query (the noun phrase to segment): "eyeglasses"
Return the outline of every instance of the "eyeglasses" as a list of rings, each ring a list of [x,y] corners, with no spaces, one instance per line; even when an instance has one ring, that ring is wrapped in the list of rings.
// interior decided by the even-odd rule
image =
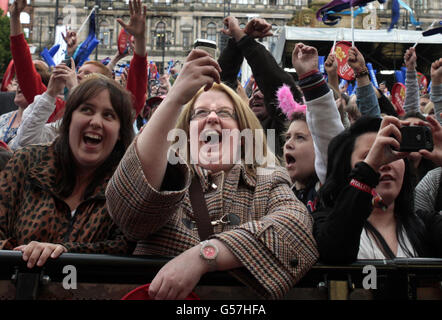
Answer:
[[[236,119],[236,115],[234,112],[227,109],[214,110],[200,109],[195,109],[191,117],[191,120],[197,119],[198,120],[204,119],[208,117],[209,116],[211,112],[215,112],[217,116],[221,119]]]

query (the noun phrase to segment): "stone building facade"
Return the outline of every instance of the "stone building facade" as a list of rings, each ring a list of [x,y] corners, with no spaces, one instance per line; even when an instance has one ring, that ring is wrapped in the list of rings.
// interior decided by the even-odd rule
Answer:
[[[330,0],[145,0],[148,9],[147,28],[147,48],[149,60],[154,61],[160,66],[171,60],[178,60],[183,61],[197,38],[204,38],[214,40],[222,47],[224,40],[219,31],[223,26],[222,21],[225,16],[229,14],[237,17],[242,25],[246,24],[248,20],[256,16],[264,18],[274,26],[275,36],[265,39],[265,43],[270,50],[275,45],[279,28],[287,24],[309,27],[328,27],[315,19],[314,14],[318,8]],[[117,1],[107,0],[28,0],[32,2],[32,8],[26,9],[30,16],[29,24],[25,24],[24,28],[37,53],[44,47],[49,47],[53,44],[55,23],[69,25],[74,31],[78,29],[94,6],[98,7],[97,24],[97,36],[101,41],[94,56],[100,59],[113,55],[117,49],[116,43],[121,28],[115,18],[121,18],[128,22],[129,17],[128,0]],[[439,19],[442,15],[442,0],[408,0],[409,5],[413,8],[424,29],[435,19]],[[356,28],[386,28],[390,20],[389,2],[376,10],[377,20],[373,23],[368,14],[362,15],[356,19]],[[409,17],[402,8],[398,29],[416,28],[409,24]],[[342,20],[340,27],[346,27],[349,23],[348,18]],[[80,40],[86,38],[87,26],[79,37]]]
[[[160,66],[164,62],[172,60],[184,61],[185,57],[192,47],[194,41],[199,38],[214,40],[221,47],[224,43],[219,29],[223,28],[222,19],[230,13],[239,19],[241,25],[245,25],[250,19],[256,16],[264,18],[273,25],[277,33],[278,28],[284,26],[292,17],[295,11],[308,4],[308,0],[172,0],[148,0],[143,2],[148,7],[147,28],[147,48],[149,60],[154,61]],[[120,18],[129,21],[129,9],[126,1],[112,1],[58,0],[58,24],[70,25],[73,30],[78,29],[94,6],[98,6],[97,27],[98,37],[101,41],[96,56],[100,59],[113,55],[117,49],[117,40],[121,27],[115,19]],[[33,0],[33,7],[29,10],[31,17],[30,24],[24,26],[27,30],[30,40],[37,49],[51,46],[54,38],[55,15],[57,4],[57,0]],[[277,34],[265,40],[268,46],[275,45]],[[80,41],[87,36],[87,26],[79,37]]]

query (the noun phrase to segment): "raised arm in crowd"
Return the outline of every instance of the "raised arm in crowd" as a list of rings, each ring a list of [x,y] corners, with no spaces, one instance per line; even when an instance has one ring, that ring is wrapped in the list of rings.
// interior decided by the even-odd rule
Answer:
[[[222,84],[220,75],[221,69],[217,62],[203,50],[192,50],[172,88],[127,152],[110,182],[106,195],[111,216],[129,239],[138,241],[134,255],[157,254],[175,257],[158,272],[149,288],[149,295],[156,299],[183,299],[191,292],[203,274],[217,270],[226,270],[265,298],[281,298],[307,271],[316,260],[317,253],[311,231],[311,217],[290,189],[290,180],[285,169],[278,166],[274,155],[268,149],[258,120],[243,99],[227,86]],[[206,242],[195,228],[195,216],[202,213],[191,204],[192,188],[191,182],[202,186],[203,198],[207,205],[209,219],[215,222],[221,220],[225,223],[216,223]],[[168,154],[171,143],[168,138],[176,123],[177,131],[185,134],[178,148],[187,148],[181,160],[173,150]],[[241,143],[239,137],[221,135],[221,131],[236,129],[241,132],[248,128],[255,137],[252,144],[246,143],[241,146],[241,153],[235,153]],[[267,165],[259,165],[256,148],[264,148]],[[254,154],[253,158],[246,161],[245,154]],[[208,247],[212,253],[211,257],[204,253]],[[255,139],[260,142],[255,146]]]
[[[17,135],[11,142],[11,149],[16,150],[27,145],[50,142],[56,137],[59,122],[55,123],[46,124],[47,118],[54,110],[55,106],[55,102],[59,94],[63,92],[64,87],[71,90],[88,75],[92,73],[101,73],[111,78],[113,73],[101,63],[96,61],[89,61],[79,68],[77,75],[75,75],[75,63],[69,68],[63,63],[55,67],[49,84],[51,88],[43,94],[36,97],[34,103],[29,106],[23,113],[23,125],[18,128]],[[132,94],[134,109],[134,116],[140,112],[144,106],[146,97],[147,85],[147,73],[146,75],[147,61],[145,31],[146,11],[146,7],[142,8],[140,0],[130,2],[130,21],[127,26],[120,18],[118,21],[128,32],[134,36],[134,53],[128,75],[127,88]]]
[[[222,53],[218,60],[222,69],[221,76],[221,80],[232,88],[236,88],[237,84],[237,77],[244,57],[251,68],[257,87],[253,92],[249,104],[259,119],[264,130],[271,129],[275,129],[275,152],[278,156],[282,156],[282,149],[284,142],[282,136],[286,129],[285,126],[287,119],[284,114],[278,107],[278,101],[275,94],[284,83],[290,87],[295,100],[301,102],[301,95],[296,87],[293,77],[279,66],[270,52],[262,45],[255,40],[257,38],[262,38],[271,34],[271,25],[264,20],[255,18],[248,22],[244,29],[240,28],[238,20],[234,17],[228,17],[223,20],[226,28],[221,31],[231,37],[228,42],[227,46]]]

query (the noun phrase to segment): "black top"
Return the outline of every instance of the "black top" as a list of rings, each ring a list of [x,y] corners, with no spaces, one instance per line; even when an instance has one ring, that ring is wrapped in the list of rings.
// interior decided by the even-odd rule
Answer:
[[[318,191],[320,183],[318,177],[317,179],[316,174],[307,185],[305,188],[297,190],[293,185],[292,190],[296,196],[306,207],[309,213],[313,213],[316,210],[318,202]]]
[[[359,251],[360,237],[366,221],[373,209],[372,202],[372,195],[347,184],[341,191],[334,204],[334,208],[320,208],[313,213],[314,221],[314,227],[313,232],[317,243],[321,261],[325,263],[351,263],[357,260],[357,256]],[[421,256],[432,257],[442,257],[442,216],[434,212],[430,213],[428,212],[418,211],[413,218],[416,222],[412,227],[420,234],[424,235],[419,244],[423,249]],[[353,178],[374,188],[378,184],[379,176],[371,167],[363,162],[359,162],[351,172],[349,181]],[[416,240],[409,236],[410,243],[416,248]]]

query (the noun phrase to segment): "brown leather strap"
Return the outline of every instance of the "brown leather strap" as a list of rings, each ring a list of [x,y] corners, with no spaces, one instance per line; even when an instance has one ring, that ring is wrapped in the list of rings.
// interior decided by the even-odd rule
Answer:
[[[189,194],[191,203],[197,226],[199,236],[201,240],[205,240],[214,233],[213,227],[210,220],[208,211],[203,191],[201,184],[197,175],[195,174],[192,180],[189,190]]]

